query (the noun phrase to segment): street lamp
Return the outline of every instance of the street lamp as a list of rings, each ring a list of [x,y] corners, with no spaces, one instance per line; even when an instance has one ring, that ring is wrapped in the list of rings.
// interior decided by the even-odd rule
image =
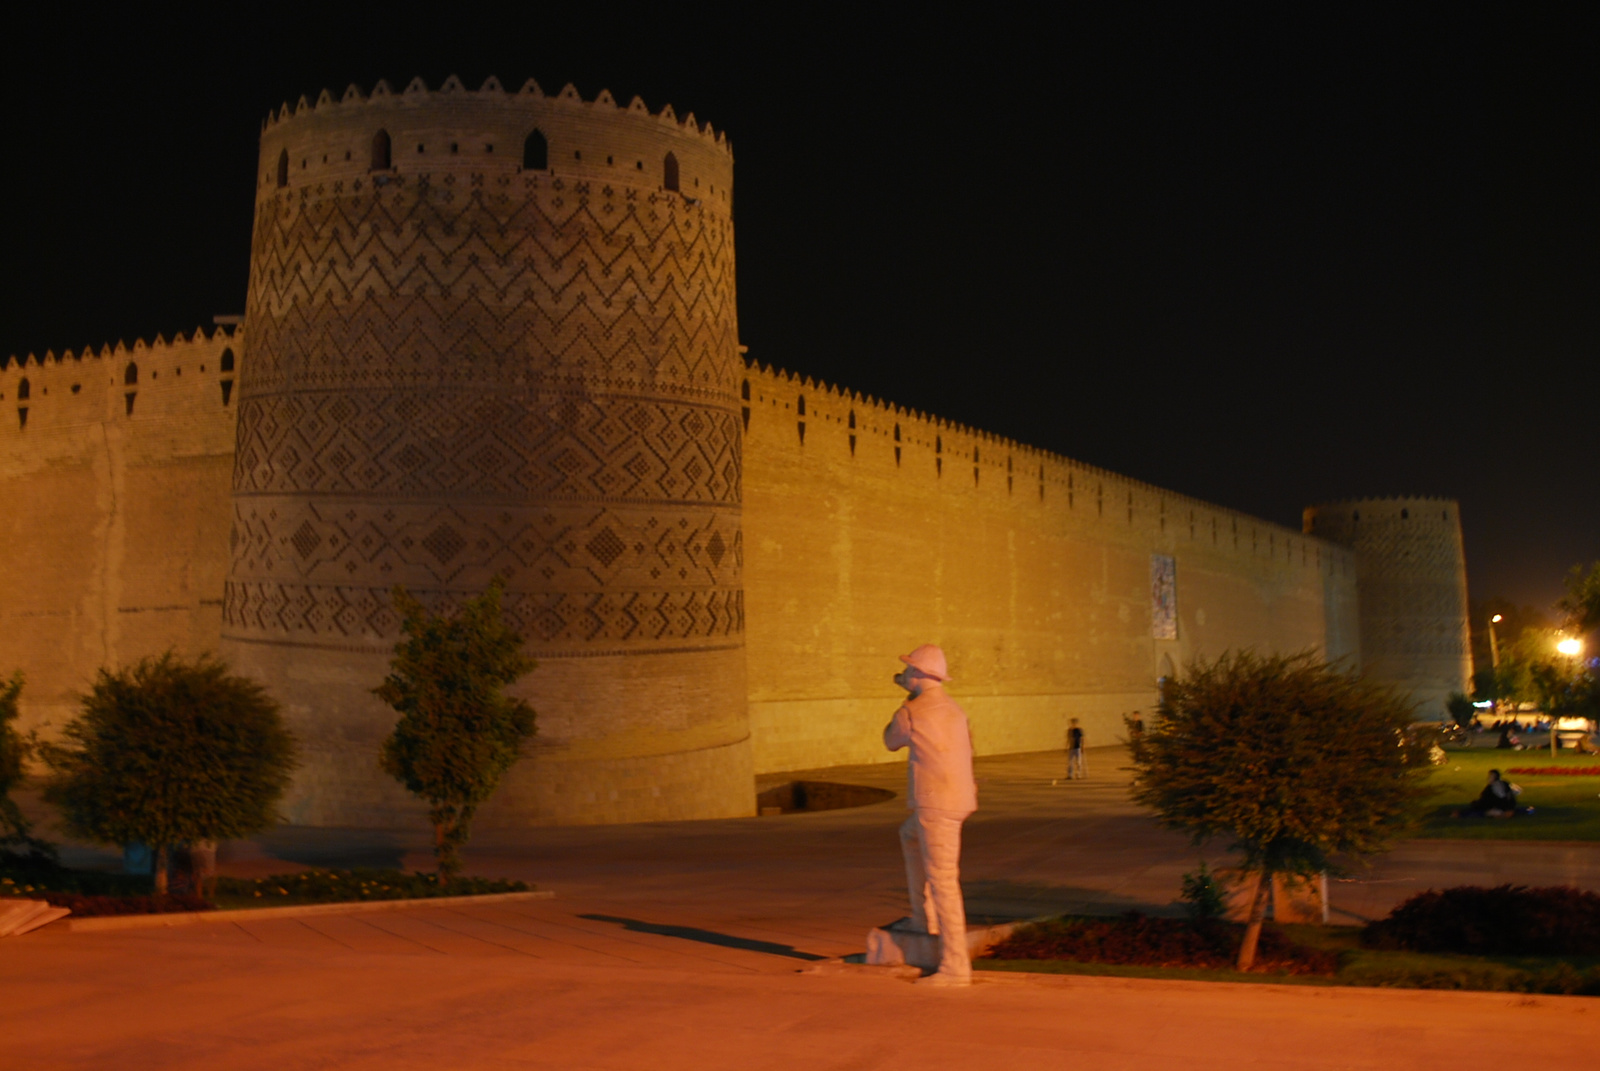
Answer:
[[[1503,616],[1497,613],[1491,616],[1489,623],[1489,635],[1491,650],[1491,664],[1493,669],[1498,670],[1498,647],[1496,633],[1494,626],[1503,620]]]
[[[1581,639],[1574,637],[1564,637],[1557,642],[1556,648],[1559,653],[1569,658],[1572,662],[1571,669],[1575,676],[1578,658],[1582,653],[1584,645]],[[1558,749],[1558,731],[1560,723],[1551,711],[1551,749],[1552,757],[1556,756]]]

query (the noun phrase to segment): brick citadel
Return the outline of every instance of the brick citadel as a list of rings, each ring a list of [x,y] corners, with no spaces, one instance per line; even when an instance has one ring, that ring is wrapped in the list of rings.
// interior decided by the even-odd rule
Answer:
[[[1097,743],[1115,739],[1125,712],[1154,707],[1159,681],[1191,657],[1236,648],[1315,650],[1410,690],[1427,717],[1470,678],[1464,566],[1457,504],[1433,498],[1350,501],[1311,508],[1299,532],[969,428],[754,363],[738,346],[730,147],[723,134],[671,110],[487,82],[474,92],[454,80],[299,100],[263,128],[244,323],[176,338],[10,359],[0,366],[0,620],[8,668],[25,670],[24,727],[63,725],[96,670],[165,650],[216,651],[275,694],[302,743],[303,763],[284,810],[299,824],[395,826],[420,809],[375,763],[394,714],[372,696],[399,631],[388,593],[398,583],[442,609],[504,577],[507,610],[541,666],[516,687],[539,711],[539,736],[478,820],[480,827],[735,816],[754,813],[754,774],[892,759],[877,737],[896,700],[893,656],[929,639],[944,645],[981,754],[1060,748],[1067,718],[1079,717]]]

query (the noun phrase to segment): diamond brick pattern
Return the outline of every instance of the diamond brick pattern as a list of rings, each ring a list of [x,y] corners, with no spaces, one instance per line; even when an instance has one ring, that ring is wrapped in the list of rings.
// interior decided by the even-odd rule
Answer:
[[[241,371],[230,578],[224,598],[224,623],[231,635],[336,643],[397,635],[389,593],[399,583],[441,608],[504,578],[507,609],[536,650],[552,653],[722,646],[743,640],[740,431],[732,224],[724,207],[657,190],[528,175],[396,175],[383,187],[357,181],[281,192],[258,202],[247,313],[252,358]]]

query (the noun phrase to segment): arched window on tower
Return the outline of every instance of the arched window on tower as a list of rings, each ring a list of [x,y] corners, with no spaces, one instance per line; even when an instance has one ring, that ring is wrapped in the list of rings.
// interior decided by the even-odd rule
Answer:
[[[224,373],[230,373],[234,371],[235,365],[235,359],[234,354],[230,347],[223,351],[221,356],[220,371]]]
[[[125,370],[124,379],[125,385],[132,386],[137,384],[138,380],[138,368],[135,362],[129,362]]]
[[[370,171],[385,171],[391,169],[391,137],[385,129],[380,129],[374,134],[371,145],[370,166]]]
[[[17,401],[27,401],[30,397],[31,386],[28,379],[24,378],[18,383],[17,396]]]
[[[276,184],[279,189],[288,186],[289,163],[288,153],[284,148],[280,153],[277,163],[276,176]]]
[[[678,191],[680,186],[678,161],[673,153],[669,151],[664,158],[663,169],[663,186],[666,190]]]
[[[523,148],[523,161],[522,165],[525,170],[548,170],[548,144],[546,138],[538,129],[534,129],[526,137]]]

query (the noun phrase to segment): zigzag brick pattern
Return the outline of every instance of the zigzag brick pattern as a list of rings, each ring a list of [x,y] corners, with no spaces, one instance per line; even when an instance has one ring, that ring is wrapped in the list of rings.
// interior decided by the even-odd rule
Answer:
[[[236,638],[284,638],[325,645],[393,638],[399,626],[388,593],[399,582],[440,608],[503,577],[508,612],[537,651],[549,654],[719,647],[742,642],[739,383],[731,222],[722,208],[661,190],[536,174],[450,173],[348,178],[268,193],[258,201],[247,321],[255,333],[242,384],[225,629]]]

